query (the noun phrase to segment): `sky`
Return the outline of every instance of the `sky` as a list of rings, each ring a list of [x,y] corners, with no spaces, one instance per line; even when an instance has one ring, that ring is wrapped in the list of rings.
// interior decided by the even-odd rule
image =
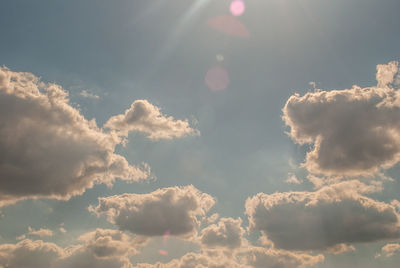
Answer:
[[[222,268],[371,267],[395,268],[400,261],[400,72],[399,0],[393,0],[168,0],[69,0],[2,0],[0,6],[0,268],[89,268],[93,267],[122,268]]]

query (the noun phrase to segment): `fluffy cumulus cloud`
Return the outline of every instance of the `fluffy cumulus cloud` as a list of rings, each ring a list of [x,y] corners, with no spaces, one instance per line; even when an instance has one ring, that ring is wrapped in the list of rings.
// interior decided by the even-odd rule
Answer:
[[[128,181],[137,181],[147,178],[149,174],[149,168],[145,165],[138,167],[130,165],[124,157],[114,153],[116,145],[123,143],[125,138],[116,133],[133,130],[145,132],[153,139],[178,137],[193,131],[186,121],[176,121],[159,113],[158,108],[145,101],[134,102],[131,109],[124,115],[113,117],[107,123],[107,127],[112,128],[112,131],[99,128],[94,120],[87,120],[69,102],[68,93],[56,84],[48,84],[41,82],[35,75],[28,73],[14,72],[4,67],[0,67],[0,206],[8,203],[12,203],[20,199],[44,197],[48,198],[67,199],[74,195],[80,194],[97,183],[103,183],[111,185],[116,178]]]
[[[72,267],[81,268],[125,268],[132,267],[129,258],[133,255],[137,253],[135,242],[131,237],[116,230],[96,229],[98,230],[82,235],[79,239],[79,244],[66,248],[62,248],[52,243],[47,243],[40,240],[35,241],[29,240],[24,240],[16,244],[6,244],[0,245],[0,267],[15,268],[27,267],[34,268],[68,268]]]
[[[28,267],[33,268],[52,267],[56,267],[57,261],[63,257],[65,253],[61,248],[56,245],[52,243],[46,243],[42,241],[24,240],[16,244],[6,244],[0,245],[0,267],[9,268],[13,268]]]
[[[200,239],[203,246],[210,248],[226,248],[233,249],[238,248],[242,246],[244,242],[243,238],[244,230],[241,226],[243,221],[239,218],[238,219],[228,218],[221,218],[217,224],[213,224],[203,229],[201,233]]]
[[[168,230],[171,235],[182,236],[190,236],[195,232],[199,225],[199,217],[204,217],[209,210],[215,203],[214,198],[207,194],[201,192],[193,186],[187,186],[185,187],[175,187],[160,189],[148,194],[125,194],[103,198],[99,198],[98,206],[88,208],[92,211],[99,215],[105,214],[109,221],[115,224],[122,230],[127,230],[135,234],[145,236],[161,236]]]
[[[400,238],[400,230],[399,211],[397,205],[378,202],[364,195],[381,190],[381,186],[379,183],[367,185],[356,180],[326,186],[315,192],[292,192],[268,194],[260,193],[246,201],[246,212],[249,217],[250,229],[261,231],[273,243],[275,247],[287,250],[325,250],[333,253],[353,249],[349,244],[354,243],[371,242],[388,239]]]
[[[290,97],[283,109],[283,119],[290,128],[289,136],[298,144],[312,144],[312,149],[307,154],[304,165],[310,173],[321,174],[329,176],[373,176],[382,170],[391,167],[400,161],[400,92],[393,87],[393,83],[398,75],[398,65],[395,61],[385,65],[377,65],[377,72],[378,86],[363,88],[356,86],[350,89],[325,91],[321,90],[310,92],[302,96],[296,94]]]
[[[190,127],[187,120],[175,120],[173,117],[167,116],[161,113],[159,108],[144,100],[137,100],[131,104],[130,108],[126,110],[124,114],[111,117],[105,125],[105,127],[116,131],[120,135],[127,136],[130,131],[139,131],[147,134],[149,139],[155,140],[176,138],[188,135],[198,134],[198,132]]]

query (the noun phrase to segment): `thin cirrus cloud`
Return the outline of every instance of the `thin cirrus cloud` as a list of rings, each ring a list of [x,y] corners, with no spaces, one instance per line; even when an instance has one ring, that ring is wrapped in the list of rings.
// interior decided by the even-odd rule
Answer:
[[[110,122],[117,122],[116,118],[125,118],[124,115],[111,118],[107,126],[113,125],[113,131],[107,131],[98,127],[94,119],[89,121],[75,108],[69,102],[68,93],[58,85],[41,82],[39,78],[30,73],[14,72],[5,67],[0,67],[0,206],[12,203],[27,198],[43,198],[68,199],[72,196],[81,194],[87,189],[98,183],[111,185],[116,178],[129,182],[144,180],[149,177],[150,169],[146,164],[139,166],[130,165],[124,157],[114,153],[116,145],[123,143],[125,139],[115,134],[116,131],[142,131],[148,134],[150,138],[170,138],[183,136],[176,133],[188,133],[195,130],[189,129],[187,121],[176,121],[171,118],[159,115],[147,117],[136,122],[130,120],[130,129],[120,129]],[[153,115],[158,112],[158,108],[145,101],[134,102],[133,107],[145,105],[144,113],[150,107]],[[144,123],[147,127],[150,119],[152,127],[143,128]],[[140,126],[132,128],[137,122]]]
[[[377,86],[363,88],[356,86],[350,89],[329,91],[317,90],[301,96],[297,94],[291,96],[283,109],[283,120],[290,129],[289,135],[297,144],[313,144],[312,150],[307,153],[306,160],[303,166],[311,173],[320,175],[350,177],[367,176],[374,176],[383,170],[391,167],[400,161],[400,94],[396,87],[399,71],[397,62],[390,62],[389,64],[377,66]]]
[[[380,182],[368,185],[356,180],[352,180],[326,186],[315,192],[291,192],[268,194],[261,193],[246,200],[246,212],[249,217],[250,230],[262,232],[273,244],[277,248],[288,250],[322,250],[333,253],[338,253],[355,249],[349,244],[373,242],[400,238],[400,216],[398,206],[394,203],[385,203],[374,200],[364,195],[382,190]]]
[[[96,207],[90,206],[89,210],[99,215],[106,215],[108,220],[116,225],[119,229],[129,231],[134,234],[150,237],[157,236],[162,236],[167,231],[172,235],[183,237],[189,237],[195,235],[200,223],[199,218],[203,218],[215,203],[215,199],[211,196],[201,192],[191,185],[183,187],[173,187],[160,189],[148,194],[125,194],[101,198],[98,199],[98,204]]]
[[[38,240],[31,240],[27,239],[14,244],[4,244],[0,245],[0,267],[15,268],[27,267],[34,268],[45,268],[49,267],[68,268],[72,267],[83,268],[125,268],[132,267],[129,258],[138,253],[136,244],[134,239],[118,230],[100,229],[81,235],[78,239],[78,244],[66,248],[62,248],[53,243],[49,243]]]

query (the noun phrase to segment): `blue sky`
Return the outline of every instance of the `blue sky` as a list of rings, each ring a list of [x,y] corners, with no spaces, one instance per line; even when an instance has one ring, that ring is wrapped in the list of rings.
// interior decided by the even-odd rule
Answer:
[[[39,266],[29,259],[29,267],[78,266],[85,261],[94,267],[108,266],[107,261],[116,260],[115,265],[151,265],[159,261],[168,267],[185,266],[185,254],[195,254],[195,262],[208,261],[205,265],[273,267],[272,252],[277,251],[286,261],[281,267],[396,267],[400,256],[382,249],[387,244],[399,245],[400,207],[392,201],[399,199],[398,138],[397,115],[398,65],[387,63],[399,60],[399,1],[393,0],[295,0],[243,1],[246,8],[241,16],[233,16],[229,9],[232,1],[188,0],[54,1],[3,0],[0,6],[0,62],[5,79],[0,81],[0,91],[3,105],[0,124],[0,172],[1,176],[0,205],[0,252],[6,248],[19,249],[24,243],[47,243],[56,247],[72,261],[60,264],[54,258]],[[189,213],[188,230],[161,236],[157,232],[144,234],[136,230],[138,215],[118,207],[120,213],[129,213],[134,221],[122,224],[110,211],[98,207],[98,199],[129,194],[130,207],[143,199],[166,198],[171,191],[174,196],[189,195],[198,206],[197,210],[187,210],[173,202],[170,206],[180,213]],[[301,218],[310,215],[327,220],[321,213],[332,209],[319,194],[323,190],[335,192],[340,200],[337,214],[345,220],[349,212],[355,212],[366,197],[377,209],[373,218],[364,206],[359,218],[367,219],[366,226],[383,224],[382,230],[351,231],[352,226],[324,220],[315,228],[327,231],[319,236],[327,244],[303,241],[311,248],[291,247],[284,243],[282,233],[294,238],[291,245],[297,245],[303,237],[295,235],[290,223],[300,224],[301,219],[284,212],[295,202]],[[41,113],[66,116],[58,110],[53,112],[39,100],[6,91],[18,84],[13,80],[26,79],[24,72],[31,73],[42,81],[59,85],[70,97],[62,102],[70,108],[68,116],[80,114],[84,121],[58,121]],[[108,170],[114,169],[104,157],[122,157],[132,167],[150,166],[151,172],[143,176],[128,174],[128,168],[79,177],[73,170],[67,171],[69,162],[74,169],[94,158]],[[100,243],[91,233],[101,227],[97,235],[118,241],[122,249],[127,242],[136,251],[100,257],[89,250]],[[207,243],[206,234],[225,224],[234,225],[242,243],[237,249],[218,236],[217,244]],[[277,203],[273,210],[261,204],[245,202],[260,193],[266,194],[260,200],[277,200],[290,191],[297,191],[299,196],[287,204]],[[206,82],[208,73],[217,67],[229,76],[229,84],[218,74],[213,79],[223,84],[221,90],[212,90]],[[211,253],[224,255],[218,261],[226,258],[226,250],[238,258],[237,263],[217,263]],[[304,195],[326,206],[311,212],[304,203]],[[199,203],[199,191],[214,200],[216,205],[206,209]],[[0,259],[0,267],[23,267],[6,254],[5,260]],[[161,210],[158,221],[166,223],[165,232],[173,230],[157,202],[150,205]],[[52,236],[29,234],[28,228],[53,230]],[[35,82],[33,87],[50,100],[49,85],[43,86]],[[262,266],[248,260],[257,250],[263,253]],[[342,240],[329,240],[330,230],[339,237],[344,225],[349,231]],[[396,219],[392,223],[383,221],[382,210]],[[65,253],[70,245],[79,245],[78,253]],[[331,248],[345,245],[348,250],[338,254]],[[222,30],[210,22],[217,19],[223,20]],[[10,96],[25,99],[26,105],[12,101]],[[278,232],[273,228],[275,216],[282,227]],[[55,156],[47,160],[59,171],[45,167],[47,156]],[[97,129],[91,129],[87,120],[96,119]],[[287,183],[286,179],[294,175],[300,183]],[[247,37],[234,34],[241,29],[247,31]],[[147,117],[133,121],[141,110]],[[25,120],[33,120],[35,127],[24,125]],[[387,82],[376,77],[380,69]],[[21,89],[26,93],[32,86],[24,84]],[[169,253],[165,256],[158,251],[161,246]],[[78,138],[70,138],[68,133],[75,131]],[[361,95],[352,85],[365,89]],[[112,236],[110,232],[121,232],[124,236]],[[219,213],[219,219],[211,220],[213,213]],[[260,235],[270,242],[262,245]],[[345,188],[355,192],[347,197]],[[137,242],[140,237],[146,240],[143,245]],[[72,184],[80,177],[83,184]],[[250,213],[252,205],[261,207]],[[7,169],[14,164],[18,171]],[[376,98],[386,105],[377,105]],[[223,31],[231,28],[231,35]]]

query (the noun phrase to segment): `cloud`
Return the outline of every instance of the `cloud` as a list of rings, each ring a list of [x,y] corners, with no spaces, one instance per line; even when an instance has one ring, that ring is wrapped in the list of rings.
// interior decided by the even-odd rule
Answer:
[[[83,90],[79,93],[80,95],[81,96],[87,98],[95,99],[99,99],[100,98],[99,96],[87,91],[88,90]]]
[[[221,247],[226,248],[233,249],[241,247],[244,241],[242,237],[245,231],[241,226],[243,221],[239,218],[238,219],[228,218],[221,218],[217,224],[213,224],[203,229],[201,233],[200,240],[203,246],[210,248],[217,248]]]
[[[15,268],[26,267],[35,268],[52,267],[56,267],[56,263],[65,256],[64,250],[52,243],[48,243],[41,241],[23,240],[15,245],[13,244],[6,244],[0,245],[0,267]]]
[[[390,243],[392,244],[388,244],[383,247],[382,246],[381,254],[379,254],[375,257],[391,257],[398,253],[400,253],[400,244],[394,243]]]
[[[319,250],[334,251],[333,247],[344,244],[371,242],[388,239],[400,238],[400,225],[398,208],[394,205],[376,201],[363,195],[381,190],[382,186],[378,183],[367,185],[355,180],[347,181],[324,187],[315,192],[292,192],[268,194],[260,193],[246,201],[246,213],[249,217],[250,230],[263,232],[276,248],[288,250]]]
[[[119,229],[126,230],[138,235],[149,236],[161,236],[168,230],[171,235],[182,236],[191,236],[199,226],[199,217],[204,217],[209,210],[215,203],[214,198],[190,185],[185,187],[175,187],[160,189],[148,194],[125,194],[102,198],[98,199],[99,203],[97,207],[89,207],[89,210],[99,215],[106,215],[108,220],[118,226]]]
[[[95,230],[82,235],[77,239],[79,243],[75,245],[64,248],[62,248],[53,243],[47,243],[40,240],[35,241],[31,240],[25,240],[21,241],[16,244],[6,244],[0,245],[0,267],[15,268],[27,267],[34,268],[52,267],[63,268],[132,268],[134,267],[129,260],[133,255],[137,254],[141,244],[130,236],[118,230],[100,229]],[[308,267],[323,261],[323,255],[314,256],[306,254],[292,253],[281,250],[252,247],[245,247],[241,247],[237,254],[226,253],[224,250],[204,250],[198,253],[192,252],[188,253],[179,259],[175,259],[167,263],[148,264],[144,263],[137,264],[136,268],[252,268],[262,267],[265,268],[277,268]]]
[[[124,114],[111,117],[106,123],[104,127],[115,131],[122,136],[128,136],[128,133],[132,131],[139,131],[147,134],[149,139],[155,140],[179,138],[188,135],[198,135],[198,131],[191,128],[187,120],[175,120],[173,117],[167,116],[161,113],[159,108],[153,105],[146,100],[137,100],[132,103],[130,108],[126,110]]]
[[[81,268],[125,268],[132,267],[129,258],[137,253],[135,241],[129,236],[117,230],[97,229],[95,231],[84,234],[77,240],[81,243],[67,248],[62,248],[53,243],[47,243],[40,240],[33,241],[31,240],[24,240],[15,244],[6,244],[0,245],[0,267],[15,268],[27,267],[34,268],[52,267],[63,268],[68,268],[72,267]]]
[[[89,121],[84,118],[77,109],[70,105],[67,92],[55,84],[45,84],[32,74],[26,73],[13,72],[5,67],[0,67],[0,206],[22,199],[43,197],[47,198],[68,199],[72,196],[81,194],[96,183],[103,183],[111,185],[116,178],[128,181],[138,181],[149,177],[149,168],[145,165],[141,168],[130,165],[124,157],[114,153],[115,145],[122,143],[121,139],[98,128],[94,120]]]
[[[258,268],[293,268],[310,267],[316,264],[324,261],[324,256],[320,254],[315,256],[303,253],[293,252],[271,248],[264,248],[251,246],[243,236],[245,232],[241,226],[242,222],[241,218],[236,219],[230,218],[221,218],[217,224],[213,224],[203,229],[201,233],[199,241],[202,246],[200,252],[191,252],[178,259],[175,259],[167,263],[148,264],[144,263],[138,264],[135,268],[217,268]]]
[[[45,229],[41,228],[38,230],[34,230],[33,228],[29,227],[28,226],[28,231],[27,235],[34,236],[45,237],[49,237],[53,236],[53,231],[49,229]]]
[[[151,139],[170,139],[197,132],[190,128],[187,121],[175,120],[160,113],[159,109],[145,100],[135,101],[125,115],[113,116],[105,125],[113,131],[107,131],[98,127],[94,119],[89,121],[75,108],[69,102],[68,93],[58,85],[41,82],[39,78],[29,73],[15,72],[0,66],[0,207],[27,198],[51,198],[67,200],[72,196],[82,194],[87,188],[91,188],[95,184],[103,183],[109,185],[117,178],[130,182],[142,180],[148,178],[150,173],[149,167],[145,164],[139,167],[130,165],[124,157],[115,153],[115,147],[125,142],[126,137],[120,137],[120,132],[126,133],[133,130],[147,133]]]
[[[331,176],[346,176],[351,177],[376,175],[380,170],[389,168],[399,162],[400,158],[400,92],[390,86],[398,72],[398,62],[392,62],[386,65],[377,65],[377,72],[378,86],[365,88],[354,86],[350,89],[325,91],[317,90],[301,96],[297,94],[290,96],[283,109],[283,120],[290,129],[289,136],[299,145],[312,144],[311,151],[307,153],[306,160],[303,165],[310,173]]]
[[[120,256],[118,257],[131,256],[137,254],[138,252],[135,247],[135,240],[132,239],[132,237],[118,230],[104,229],[99,229],[99,228],[94,231],[81,235],[78,239],[78,241],[84,242],[84,247],[91,251],[93,254],[99,258],[106,258]]]
[[[354,246],[350,245],[348,245],[343,243],[341,244],[337,244],[327,249],[326,252],[329,253],[336,255],[348,252],[354,251],[357,249]]]
[[[289,175],[287,179],[285,181],[286,183],[293,184],[300,184],[302,183],[301,180],[298,179],[295,174],[289,173]]]
[[[377,70],[376,79],[378,82],[378,87],[385,87],[389,85],[395,81],[395,77],[398,73],[399,71],[398,62],[393,61],[387,64],[383,64],[377,65]]]

